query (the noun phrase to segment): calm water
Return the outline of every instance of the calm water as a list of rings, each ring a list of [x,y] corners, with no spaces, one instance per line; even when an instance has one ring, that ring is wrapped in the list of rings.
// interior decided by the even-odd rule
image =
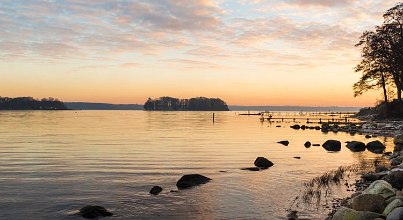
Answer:
[[[321,147],[312,147],[307,149],[302,145],[308,140],[314,143],[323,143],[326,139],[370,141],[359,135],[353,136],[342,133],[330,133],[325,135],[315,130],[291,130],[288,123],[278,124],[260,123],[258,116],[238,116],[233,112],[216,113],[216,119],[213,125],[211,112],[155,112],[133,111],[19,111],[11,112],[0,112],[0,219],[80,219],[75,214],[79,208],[89,204],[102,205],[116,214],[110,219],[286,219],[287,209],[298,194],[303,183],[314,177],[337,167],[379,157],[369,152],[353,153],[344,147],[337,153],[328,153]],[[176,189],[175,184],[182,174],[200,173],[214,180],[203,186],[177,192],[169,192]],[[239,168],[252,166],[256,156],[265,156],[276,164],[268,170],[258,172],[243,171]],[[323,210],[305,208],[299,212],[300,217],[315,219],[323,219],[326,214]],[[147,193],[153,185],[161,185],[165,190],[158,196],[152,196]],[[281,140],[290,140],[290,145],[286,147],[276,143]],[[388,145],[389,151],[392,147],[392,140],[379,138]],[[299,161],[293,156],[301,156]]]

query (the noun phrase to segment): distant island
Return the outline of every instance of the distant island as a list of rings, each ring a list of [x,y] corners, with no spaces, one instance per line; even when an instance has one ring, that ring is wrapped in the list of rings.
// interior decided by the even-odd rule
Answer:
[[[53,98],[44,98],[40,100],[36,99],[32,97],[18,97],[14,98],[4,97],[0,97],[0,110],[68,110],[68,109],[65,104],[57,99]]]
[[[199,97],[187,99],[181,99],[170,97],[159,97],[161,98],[153,99],[149,98],[144,105],[144,109],[150,111],[229,111],[227,104],[222,100],[218,98],[213,98]]]

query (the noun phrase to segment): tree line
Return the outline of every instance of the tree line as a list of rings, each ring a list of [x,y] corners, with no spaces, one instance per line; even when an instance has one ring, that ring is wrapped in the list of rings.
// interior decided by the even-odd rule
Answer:
[[[378,90],[382,88],[383,100],[386,105],[387,106],[392,97],[396,95],[396,102],[401,103],[403,86],[403,3],[398,3],[397,5],[391,8],[383,15],[384,21],[380,26],[376,26],[374,30],[364,32],[356,46],[361,48],[361,61],[355,68],[355,72],[361,72],[362,74],[358,82],[353,85],[354,95],[357,96],[361,95],[366,91],[375,89]]]
[[[161,97],[156,99],[149,98],[144,105],[144,110],[149,110],[160,111],[158,110],[167,111],[229,111],[227,104],[222,100],[218,98],[213,98],[199,97],[187,99],[181,99],[170,97]]]
[[[67,108],[62,101],[60,101],[57,99],[51,97],[40,99],[42,100],[35,99],[32,97],[18,97],[14,98],[4,97],[0,97],[0,110],[67,110]]]

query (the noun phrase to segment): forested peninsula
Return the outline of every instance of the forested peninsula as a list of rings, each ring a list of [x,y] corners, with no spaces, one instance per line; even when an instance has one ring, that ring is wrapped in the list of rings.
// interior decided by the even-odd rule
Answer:
[[[68,109],[63,102],[58,100],[59,99],[51,98],[44,98],[40,100],[36,99],[32,97],[18,97],[14,98],[4,97],[0,97],[0,110],[68,110]]]

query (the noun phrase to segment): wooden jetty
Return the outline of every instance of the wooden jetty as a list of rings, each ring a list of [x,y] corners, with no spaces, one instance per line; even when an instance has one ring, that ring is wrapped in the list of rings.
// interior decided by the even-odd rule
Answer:
[[[248,113],[240,114],[238,115],[256,115],[260,116],[260,121],[277,122],[297,122],[304,121],[307,123],[315,123],[319,124],[326,123],[339,124],[343,124],[358,123],[358,121],[351,117],[357,113],[353,112],[272,112],[266,111],[264,112],[252,113],[248,111]]]

